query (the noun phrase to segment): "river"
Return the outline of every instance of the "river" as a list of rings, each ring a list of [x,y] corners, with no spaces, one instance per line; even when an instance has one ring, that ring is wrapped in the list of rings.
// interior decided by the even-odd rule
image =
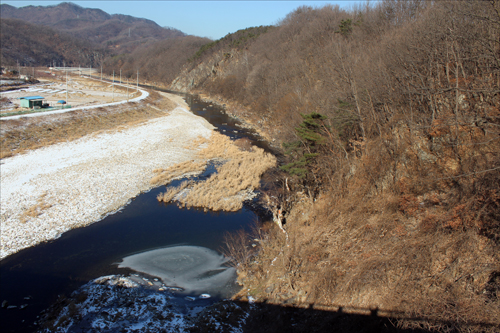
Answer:
[[[236,213],[214,212],[205,213],[201,210],[191,209],[180,209],[174,204],[165,204],[157,202],[156,197],[164,188],[163,186],[139,195],[120,211],[98,222],[84,228],[75,229],[65,233],[58,239],[29,248],[9,256],[0,262],[1,283],[0,288],[0,302],[7,301],[6,307],[0,308],[0,320],[3,332],[33,332],[36,328],[34,324],[40,312],[55,302],[59,295],[67,295],[87,282],[98,277],[113,274],[130,274],[130,269],[118,268],[118,264],[124,257],[150,250],[180,245],[186,245],[202,247],[217,251],[221,250],[225,233],[248,228],[259,219],[256,214],[246,207]],[[257,145],[269,150],[268,146],[253,133],[238,126],[238,122],[228,116],[218,108],[199,101],[193,96],[185,95],[186,100],[190,106],[192,112],[205,118],[222,133],[234,138],[248,137]],[[228,291],[237,290],[235,283]]]

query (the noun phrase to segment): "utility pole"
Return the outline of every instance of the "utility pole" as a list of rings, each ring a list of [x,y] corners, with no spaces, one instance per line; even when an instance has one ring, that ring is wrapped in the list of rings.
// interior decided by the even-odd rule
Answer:
[[[66,104],[68,104],[68,77],[67,70],[65,66],[65,63],[64,66],[66,73]],[[64,105],[61,106],[64,107]]]
[[[114,71],[113,69],[113,74],[112,89],[113,94],[112,97],[112,102],[114,102]]]
[[[138,81],[139,75],[139,71],[137,71],[137,93],[138,91]]]
[[[129,100],[129,88],[128,77],[127,80],[127,103]]]

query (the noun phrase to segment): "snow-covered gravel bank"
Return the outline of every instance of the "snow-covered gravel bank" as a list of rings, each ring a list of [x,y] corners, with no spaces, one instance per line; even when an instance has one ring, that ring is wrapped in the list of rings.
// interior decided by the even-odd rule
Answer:
[[[156,287],[162,283],[147,280],[138,276],[128,276],[112,275],[98,278],[88,283],[72,293],[69,298],[62,298],[42,315],[39,321],[41,325],[39,332],[130,332],[169,332],[178,333],[195,331],[196,332],[242,332],[250,311],[256,307],[251,304],[236,303],[228,300],[216,303],[202,295],[193,297],[181,297],[174,292]]]
[[[151,188],[149,181],[153,175],[152,169],[168,166],[193,159],[196,151],[188,148],[193,140],[199,136],[209,137],[213,127],[206,120],[191,113],[183,106],[175,109],[168,115],[125,130],[88,136],[76,141],[54,145],[2,160],[0,168],[1,172],[0,210],[1,216],[1,244],[0,259],[20,250],[57,237],[63,232],[99,221],[107,213],[117,210],[138,194]],[[36,205],[48,207],[42,210],[40,216],[30,217],[25,212]]]

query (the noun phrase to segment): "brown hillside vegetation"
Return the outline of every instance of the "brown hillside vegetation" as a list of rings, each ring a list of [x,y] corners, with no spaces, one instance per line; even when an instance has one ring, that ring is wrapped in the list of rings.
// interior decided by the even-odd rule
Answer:
[[[1,19],[12,18],[24,20],[33,24],[45,26],[71,36],[97,45],[101,48],[105,48],[112,53],[129,53],[138,47],[161,40],[178,37],[186,35],[180,31],[172,28],[163,28],[151,20],[118,14],[111,15],[99,9],[85,8],[69,2],[65,2],[57,5],[41,6],[26,6],[18,8],[5,4],[1,4]],[[88,61],[85,65],[89,65]]]
[[[260,250],[253,259],[246,256],[248,243],[244,237],[233,237],[228,246],[237,262],[245,293],[268,303],[377,309],[404,313],[404,318],[419,318],[423,320],[400,319],[394,324],[398,327],[419,327],[435,331],[498,331],[500,318],[500,1],[464,1],[442,2],[388,0],[347,12],[330,6],[317,9],[303,7],[288,15],[279,25],[246,44],[244,49],[218,47],[209,60],[188,66],[183,74],[193,85],[185,87],[208,93],[215,99],[237,103],[246,109],[244,116],[282,142],[289,159],[279,172],[281,178],[269,192],[264,203],[273,211],[277,227],[260,234]]]
[[[139,47],[130,54],[122,53],[109,58],[105,61],[106,72],[110,73],[114,70],[117,74],[121,69],[124,77],[135,78],[138,70],[140,73],[141,80],[145,80],[160,83],[171,82],[179,73],[181,67],[188,59],[193,54],[203,45],[207,43],[210,39],[191,36],[177,37],[159,41],[147,47]]]
[[[69,65],[93,65],[94,67],[106,57],[107,53],[103,48],[88,41],[79,39],[68,34],[51,28],[30,23],[17,19],[8,19],[2,17],[0,33],[2,66],[17,66],[17,61],[24,66],[46,66],[55,62],[60,66],[65,62]]]
[[[114,69],[117,74],[122,68],[124,78],[135,78],[138,70],[141,74],[141,81],[171,82],[189,57],[210,40],[206,38],[187,36],[181,31],[171,28],[160,27],[154,22],[146,19],[117,14],[111,15],[99,9],[84,8],[71,3],[63,3],[53,6],[28,6],[17,8],[4,3],[0,5],[1,22],[2,66],[17,66],[18,60],[21,65],[34,66],[45,66],[49,65],[63,66],[63,62],[68,65],[96,68],[102,66],[103,73],[111,75]]]

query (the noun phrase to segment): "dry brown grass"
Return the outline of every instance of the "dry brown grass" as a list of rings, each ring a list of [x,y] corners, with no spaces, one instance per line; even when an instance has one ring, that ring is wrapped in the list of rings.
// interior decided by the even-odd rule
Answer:
[[[198,156],[203,161],[199,162],[192,161],[178,164],[164,170],[154,170],[159,174],[152,179],[152,184],[163,183],[168,183],[173,180],[189,173],[204,171],[207,161],[216,160],[224,162],[217,168],[217,172],[205,181],[198,182],[191,186],[178,201],[181,205],[189,207],[201,207],[212,210],[238,211],[242,206],[244,201],[250,198],[254,190],[260,188],[260,178],[266,170],[276,165],[276,159],[271,154],[265,153],[263,149],[255,147],[249,148],[246,143],[242,148],[227,137],[214,131],[209,141],[201,137],[193,142],[192,147],[206,147],[199,151]],[[174,189],[170,190],[157,200],[164,201],[165,196],[171,200],[180,190]]]
[[[198,161],[193,160],[176,164],[168,168],[164,169],[156,169],[152,171],[157,174],[157,175],[150,180],[151,184],[154,185],[161,185],[159,184],[168,185],[172,181],[176,179],[182,178],[191,175],[198,174],[204,171],[206,167],[206,160]]]
[[[195,184],[187,194],[179,201],[188,206],[203,207],[213,210],[235,211],[241,209],[244,200],[248,198],[249,194],[260,187],[260,178],[266,170],[276,165],[276,159],[271,155],[265,153],[262,149],[254,147],[253,151],[242,154],[238,154],[222,165],[218,168],[218,172],[211,177],[206,181]]]
[[[25,211],[23,213],[20,217],[19,219],[21,223],[25,223],[29,221],[31,217],[32,218],[35,218],[39,216],[45,212],[43,211],[53,206],[51,205],[53,204],[47,204],[45,200],[46,194],[44,194],[37,200],[37,204],[34,205],[29,208]]]
[[[251,262],[243,261],[240,279],[244,284],[244,292],[269,303],[282,304],[285,300],[298,306],[319,305],[332,309],[339,308],[378,309],[380,315],[396,317],[396,325],[401,328],[421,328],[435,331],[480,332],[497,332],[500,324],[500,284],[497,277],[500,271],[500,251],[498,215],[500,205],[499,170],[475,174],[474,172],[491,168],[496,155],[482,155],[480,150],[499,151],[499,142],[493,141],[479,147],[465,144],[459,147],[442,145],[433,152],[427,148],[420,133],[408,133],[397,138],[398,148],[391,146],[393,138],[386,137],[384,142],[373,140],[367,143],[367,151],[361,158],[357,157],[348,161],[331,180],[333,186],[314,201],[306,199],[294,199],[294,205],[286,214],[285,234],[273,223],[273,229],[261,236],[259,255]],[[450,161],[459,164],[461,168],[449,168]],[[388,152],[397,153],[396,158]]]
[[[167,191],[158,195],[157,198],[158,201],[167,203],[173,200],[173,198],[183,190],[194,183],[191,181],[185,181],[178,185],[180,186],[167,188]]]
[[[498,290],[498,286],[491,285],[491,279],[500,269],[499,249],[492,241],[472,230],[451,232],[445,228],[428,231],[420,229],[421,220],[406,216],[395,208],[397,199],[391,195],[381,195],[377,200],[364,202],[351,197],[332,203],[327,196],[313,203],[307,202],[297,204],[288,217],[286,227],[288,238],[276,227],[261,238],[258,257],[250,263],[242,259],[240,279],[245,285],[244,292],[269,303],[280,303],[292,298],[297,306],[322,305],[333,309],[340,306],[361,309],[378,309],[387,316],[399,315],[398,325],[402,328],[420,327],[438,331],[467,331],[496,332],[500,322],[500,300],[497,290],[493,296],[489,289]]]

